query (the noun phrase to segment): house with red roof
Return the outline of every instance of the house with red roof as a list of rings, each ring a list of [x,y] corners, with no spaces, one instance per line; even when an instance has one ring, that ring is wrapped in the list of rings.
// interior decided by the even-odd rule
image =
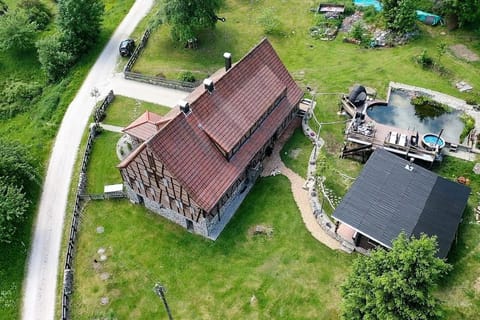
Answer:
[[[225,67],[215,73],[166,115],[162,117],[148,111],[123,130],[134,140],[136,148],[118,165],[130,200],[138,203],[193,232],[211,239],[216,239],[242,202],[262,170],[262,160],[272,151],[274,143],[296,115],[303,92],[294,81],[267,39],[264,39],[237,63],[232,65],[230,53],[225,53]]]

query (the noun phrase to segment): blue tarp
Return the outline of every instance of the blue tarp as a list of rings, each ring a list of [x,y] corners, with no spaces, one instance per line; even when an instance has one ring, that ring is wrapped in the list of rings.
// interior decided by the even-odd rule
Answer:
[[[442,23],[442,19],[440,16],[422,11],[416,9],[417,19],[424,23],[428,25],[436,25],[440,23]]]
[[[377,11],[382,11],[382,7],[381,3],[377,0],[354,0],[354,4],[357,6],[374,6]]]

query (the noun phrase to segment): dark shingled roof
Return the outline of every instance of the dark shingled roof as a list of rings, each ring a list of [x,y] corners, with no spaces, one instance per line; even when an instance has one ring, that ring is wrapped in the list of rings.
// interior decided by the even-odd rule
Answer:
[[[413,164],[413,170],[407,170],[408,161],[379,148],[372,155],[359,176],[335,211],[333,217],[355,229],[362,234],[378,242],[386,247],[391,248],[392,242],[403,230],[408,236],[424,233],[430,236],[436,235],[439,247],[438,256],[442,258],[446,257],[453,241],[471,189],[463,185],[447,180],[420,166]]]

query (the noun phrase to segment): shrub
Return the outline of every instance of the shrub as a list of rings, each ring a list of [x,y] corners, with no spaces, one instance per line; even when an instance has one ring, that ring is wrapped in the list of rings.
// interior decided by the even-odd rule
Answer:
[[[26,13],[29,22],[36,24],[38,30],[44,30],[50,21],[52,16],[49,10],[46,5],[38,0],[23,0],[19,3],[19,7],[23,9]]]
[[[65,49],[64,40],[62,36],[57,34],[41,40],[36,43],[39,61],[41,64],[42,68],[46,74],[49,81],[54,82],[65,76],[74,62],[74,56]]]
[[[7,51],[12,49],[19,50],[26,50],[33,47],[36,34],[37,24],[29,22],[26,13],[21,10],[17,10],[13,11],[9,11],[0,18],[0,51]]]
[[[36,82],[29,83],[16,80],[9,80],[3,84],[3,89],[0,93],[0,119],[9,119],[24,111],[31,105],[33,101],[41,95],[42,91],[42,87]]]
[[[475,127],[475,119],[471,116],[465,113],[463,113],[460,117],[460,118],[464,124],[464,127],[460,136],[460,141],[463,141],[467,136]]]
[[[433,65],[433,58],[432,58],[427,54],[427,50],[425,49],[424,49],[421,54],[416,57],[416,62],[422,66],[424,68],[431,68]]]
[[[264,9],[258,21],[259,24],[263,27],[264,33],[268,35],[272,35],[281,33],[281,24],[279,19],[276,14],[276,12],[274,8],[269,7]]]
[[[357,40],[361,41],[363,37],[366,30],[362,22],[360,21],[356,21],[358,22],[354,23],[350,32],[351,37]]]
[[[180,81],[189,82],[193,83],[194,81],[195,83],[196,79],[193,73],[189,71],[185,71],[181,73],[180,72],[179,79]]]
[[[22,190],[22,187],[18,187],[6,181],[6,179],[0,176],[0,242],[8,243],[12,241],[17,225],[24,219],[24,215],[28,208],[29,202],[26,198]]]

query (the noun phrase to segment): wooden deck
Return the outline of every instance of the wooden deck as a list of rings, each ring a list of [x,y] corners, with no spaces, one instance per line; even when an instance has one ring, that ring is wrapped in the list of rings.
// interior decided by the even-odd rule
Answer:
[[[399,154],[407,158],[413,158],[432,163],[436,159],[437,152],[426,150],[421,145],[420,136],[417,140],[417,131],[408,130],[378,123],[367,115],[366,107],[359,110],[345,98],[342,98],[342,108],[352,117],[352,121],[347,124],[346,135],[346,140],[351,143],[362,146],[370,146],[374,150],[378,148],[382,148],[393,153]],[[354,150],[364,150],[364,148],[353,147],[349,150],[344,150],[342,154]],[[361,113],[362,120],[356,118],[357,113]],[[412,145],[412,136],[415,137],[416,143]],[[399,137],[395,139],[392,135]]]

